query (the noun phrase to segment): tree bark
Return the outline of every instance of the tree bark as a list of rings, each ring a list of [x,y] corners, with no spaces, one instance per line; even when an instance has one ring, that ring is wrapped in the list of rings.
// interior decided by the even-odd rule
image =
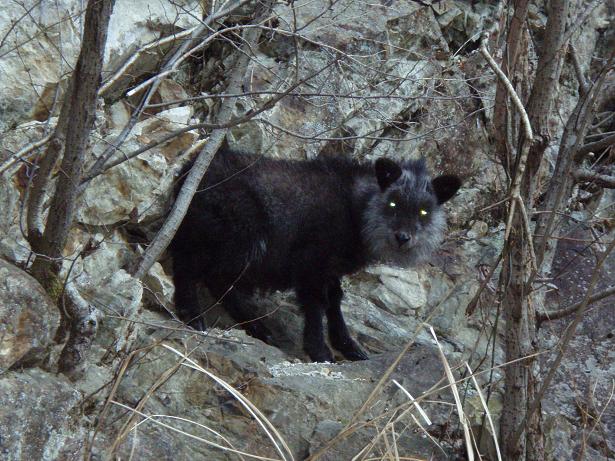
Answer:
[[[519,53],[519,47],[522,43],[522,36],[529,5],[529,0],[514,0],[514,11],[509,25],[504,54],[501,67],[503,72],[514,85],[514,80],[512,76],[517,65],[517,57]],[[506,137],[510,134],[506,128],[511,114],[508,109],[509,103],[508,93],[503,83],[499,80],[496,88],[496,92],[494,110],[494,126],[501,128],[494,130],[495,145],[496,151],[499,154],[501,163],[510,175],[510,170],[509,159],[513,152],[508,152]]]
[[[542,432],[541,413],[539,409],[528,417],[528,403],[535,401],[538,387],[538,364],[533,356],[537,351],[536,305],[540,303],[540,295],[531,289],[530,279],[533,272],[530,240],[534,237],[526,233],[521,213],[517,206],[509,239],[505,242],[502,276],[505,289],[502,295],[502,307],[506,324],[505,339],[506,362],[511,362],[505,369],[505,392],[500,427],[504,458],[523,461],[544,459],[544,437]],[[513,178],[521,181],[520,196],[527,210],[532,210],[540,181],[542,158],[550,139],[549,127],[553,98],[558,83],[565,51],[564,39],[569,6],[569,0],[552,0],[549,5],[549,15],[533,86],[527,106],[528,115],[536,140],[528,147],[526,139],[522,139],[518,151],[522,152],[529,147],[529,153],[526,169],[516,169],[517,174],[523,174],[523,178]],[[523,425],[522,436],[515,437]],[[506,128],[495,126],[496,130]]]
[[[61,268],[63,252],[73,220],[77,196],[77,189],[80,183],[88,140],[95,118],[97,93],[100,83],[108,26],[115,0],[90,0],[86,10],[81,51],[66,94],[51,149],[43,159],[44,171],[39,171],[39,178],[35,183],[36,191],[28,210],[34,214],[27,220],[34,226],[29,228],[36,257],[31,270],[33,275],[45,288],[58,304],[63,285],[58,276]],[[97,321],[97,311],[73,293],[75,297],[69,295],[65,307],[69,317],[70,331],[69,339],[61,355],[59,366],[61,371],[70,372],[80,363],[96,333]],[[62,162],[44,231],[41,236],[36,220],[41,213],[44,184],[48,183],[50,173],[63,150]]]

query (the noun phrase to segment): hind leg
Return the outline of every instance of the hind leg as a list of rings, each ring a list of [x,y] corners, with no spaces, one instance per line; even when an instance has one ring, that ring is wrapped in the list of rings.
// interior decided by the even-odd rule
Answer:
[[[226,312],[251,336],[261,340],[269,344],[272,342],[272,335],[268,328],[265,327],[258,317],[258,312],[254,304],[251,299],[251,295],[238,289],[234,288],[229,291],[219,294],[216,299],[221,299],[221,302]]]
[[[198,291],[197,291],[199,280],[193,277],[194,271],[185,270],[180,264],[174,264],[174,276],[173,276],[175,288],[174,301],[177,314],[180,320],[199,331],[204,331],[205,327],[202,315],[202,311],[198,301]]]
[[[334,279],[327,285],[327,290],[328,306],[326,311],[328,323],[328,332],[331,345],[337,350],[342,353],[345,358],[349,360],[365,360],[369,358],[366,354],[351,337],[341,311],[341,302],[343,295],[339,279]]]

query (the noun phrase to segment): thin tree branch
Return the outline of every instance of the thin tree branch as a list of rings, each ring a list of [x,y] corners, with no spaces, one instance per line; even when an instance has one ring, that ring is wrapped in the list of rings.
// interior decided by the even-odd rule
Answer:
[[[133,158],[153,148],[163,144],[187,132],[199,129],[224,129],[233,127],[239,124],[247,122],[261,113],[274,107],[277,102],[289,94],[299,86],[317,76],[333,65],[335,60],[301,80],[291,85],[286,91],[275,93],[275,95],[262,103],[260,107],[248,110],[244,115],[236,116],[225,122],[217,123],[211,123],[207,122],[192,124],[182,128],[175,130],[159,139],[151,142],[142,147],[119,158],[97,170],[91,169],[84,177],[82,181],[82,186],[95,177],[124,162]],[[225,104],[230,104],[230,101]],[[114,145],[113,148],[118,148]]]
[[[579,92],[580,96],[584,96],[587,92],[589,90],[589,86],[583,70],[581,67],[576,49],[572,43],[567,46],[569,46],[569,51],[579,86]]]
[[[50,141],[54,134],[49,134],[44,137],[38,141],[29,144],[23,147],[18,151],[13,154],[0,165],[0,175],[16,163],[25,160],[29,155],[33,154],[36,150],[44,145]]]
[[[550,321],[560,319],[568,316],[578,311],[582,307],[585,300],[584,300],[570,306],[554,311],[548,311],[537,313],[537,321],[539,324],[546,321]],[[611,286],[611,287],[589,297],[587,303],[588,305],[593,304],[615,294],[615,286]]]
[[[99,96],[104,97],[106,93],[109,89],[128,69],[139,58],[141,54],[151,49],[155,49],[167,44],[186,37],[192,35],[196,28],[196,25],[195,27],[161,38],[143,46],[134,52],[111,76],[104,80],[104,82],[99,91]]]
[[[516,157],[516,151],[511,140],[512,136],[511,117],[509,110],[509,102],[507,96],[510,92],[502,80],[498,80],[496,87],[495,101],[493,119],[493,126],[498,127],[494,132],[496,150],[507,175],[512,174],[511,158]],[[526,0],[513,0],[513,13],[508,26],[508,31],[506,39],[506,47],[504,51],[502,62],[502,72],[507,76],[513,77],[517,64],[519,53],[519,48],[523,46],[525,41],[523,37],[525,23],[530,2]]]
[[[478,304],[481,295],[493,276],[502,259],[503,255],[501,251],[500,251],[496,260],[491,267],[488,272],[475,294],[471,300],[468,304],[465,311],[465,315],[469,316],[473,314]]]
[[[554,172],[548,186],[543,203],[543,211],[549,210],[553,213],[540,215],[535,227],[535,237],[539,239],[536,245],[538,249],[537,255],[539,267],[542,263],[547,249],[549,237],[554,229],[556,213],[561,207],[565,197],[569,191],[571,171],[575,163],[580,163],[581,159],[577,160],[577,154],[579,150],[579,145],[585,136],[594,112],[594,102],[601,91],[610,67],[615,59],[615,50],[607,65],[602,68],[596,81],[591,86],[586,94],[580,98],[566,124],[562,135]],[[530,284],[532,278],[537,274],[533,274],[530,278]]]
[[[208,28],[211,23],[230,14],[251,0],[240,0],[227,8],[223,8],[216,12],[211,14],[201,22],[201,24],[192,31],[191,39],[182,44],[167,62],[162,70],[154,76],[138,85],[127,93],[127,96],[131,96],[164,77],[176,71],[178,66],[195,51],[201,48],[211,41],[214,36],[218,35],[218,33],[212,34],[193,48],[190,48],[193,44]]]
[[[500,68],[493,58],[491,56],[487,48],[488,34],[484,33],[481,39],[480,51],[487,61],[489,65],[496,74],[500,81],[505,87],[514,104],[519,112],[522,120],[525,132],[525,138],[531,143],[533,139],[533,134],[528,115],[524,106],[508,78]]]
[[[137,123],[146,106],[157,89],[160,82],[155,82],[142,97],[138,105],[132,113],[130,118],[119,135],[105,150],[95,162],[82,180],[79,186],[78,194],[81,195],[87,186],[88,178],[92,178],[98,176],[105,169],[105,164],[119,148],[131,132],[134,127]]]
[[[562,43],[564,45],[569,41],[578,28],[582,26],[590,15],[600,4],[604,3],[604,0],[595,0],[587,6],[584,11],[580,13],[577,17],[573,19],[571,23],[569,28],[563,38]]]

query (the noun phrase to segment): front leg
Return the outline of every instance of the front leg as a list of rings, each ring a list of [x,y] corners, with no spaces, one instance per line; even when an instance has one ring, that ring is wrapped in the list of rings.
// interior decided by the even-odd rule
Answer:
[[[330,281],[327,288],[327,292],[328,304],[326,312],[328,321],[328,331],[331,344],[335,349],[342,353],[345,358],[349,360],[364,360],[369,359],[367,355],[351,337],[341,311],[341,302],[343,293],[339,279],[335,278]]]

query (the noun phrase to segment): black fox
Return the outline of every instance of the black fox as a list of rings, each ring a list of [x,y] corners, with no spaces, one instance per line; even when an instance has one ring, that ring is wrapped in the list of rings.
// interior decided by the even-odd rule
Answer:
[[[294,289],[305,316],[303,349],[313,361],[332,361],[333,357],[324,340],[322,316],[326,313],[330,344],[350,360],[367,359],[366,355],[350,336],[340,309],[342,295],[340,277],[354,272],[370,263],[383,262],[405,267],[423,261],[442,240],[445,227],[445,217],[441,205],[455,194],[461,183],[458,177],[446,175],[431,180],[423,160],[396,162],[382,158],[373,163],[330,157],[306,161],[279,160],[222,150],[217,153],[203,179],[170,248],[173,261],[176,309],[181,319],[199,329],[203,327],[197,297],[197,283],[202,282],[235,320],[242,323],[251,335],[267,341],[270,332],[256,320],[251,298],[256,289],[275,290]]]

